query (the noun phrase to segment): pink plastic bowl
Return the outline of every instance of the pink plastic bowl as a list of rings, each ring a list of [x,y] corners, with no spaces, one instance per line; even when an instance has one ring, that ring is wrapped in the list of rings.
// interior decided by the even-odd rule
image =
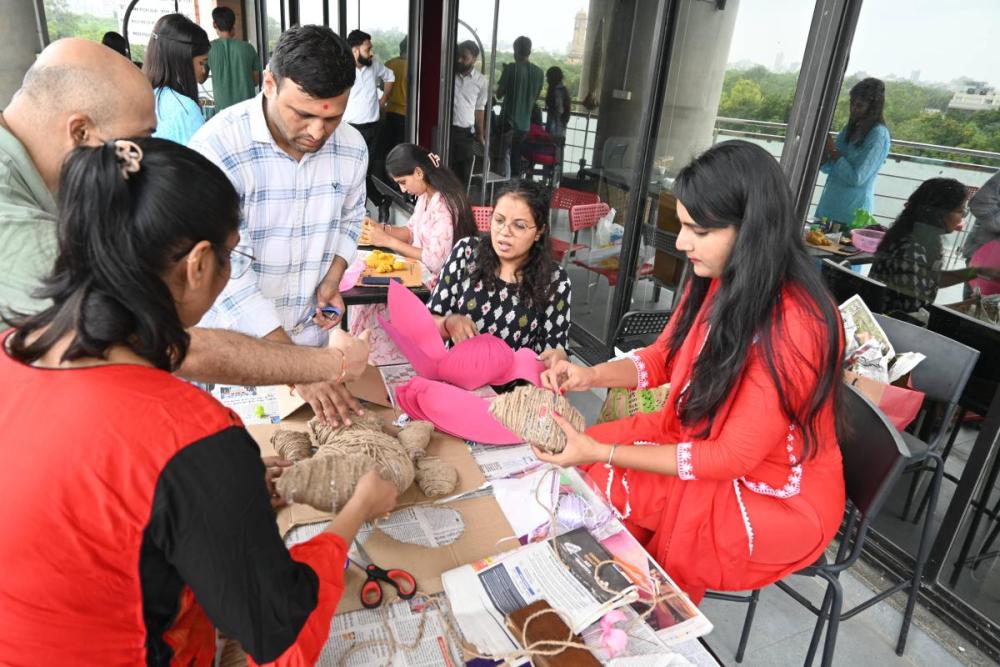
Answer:
[[[862,229],[858,229],[851,232],[852,243],[858,250],[868,253],[875,253],[882,239],[885,235],[885,231]]]

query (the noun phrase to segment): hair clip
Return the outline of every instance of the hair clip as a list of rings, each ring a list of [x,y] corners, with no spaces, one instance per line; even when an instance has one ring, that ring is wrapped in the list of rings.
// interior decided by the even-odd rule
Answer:
[[[440,167],[440,158],[437,154],[430,152],[428,154],[428,158],[436,169]]]
[[[120,173],[125,180],[128,180],[130,174],[139,172],[143,153],[140,147],[132,141],[126,140],[114,140],[116,159],[119,165]]]
[[[151,37],[158,40],[159,38],[159,34],[156,32],[151,32]]]

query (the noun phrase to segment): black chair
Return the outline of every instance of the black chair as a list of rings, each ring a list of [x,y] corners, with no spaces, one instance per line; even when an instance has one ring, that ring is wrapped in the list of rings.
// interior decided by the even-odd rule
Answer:
[[[653,343],[665,327],[672,313],[672,310],[655,310],[651,311],[628,311],[619,323],[610,345],[586,347],[577,347],[572,349],[573,353],[589,365],[593,365],[604,362],[613,357],[615,348],[627,351]]]
[[[943,450],[965,388],[979,357],[977,350],[938,333],[886,316],[875,314],[875,319],[885,332],[890,342],[897,352],[919,352],[927,357],[910,373],[910,386],[926,395],[921,411],[923,418],[915,423],[926,422],[920,430],[920,437],[909,432],[902,434],[911,453],[911,463],[905,472],[914,473],[902,511],[903,519],[907,517],[924,472],[933,472],[931,484],[914,514],[914,524],[927,511],[917,556],[917,567],[921,569],[930,546],[929,533],[933,510],[936,506],[944,471]]]
[[[827,667],[832,664],[840,621],[848,619],[898,591],[902,587],[919,585],[908,581],[879,593],[850,610],[842,611],[843,593],[839,578],[840,573],[850,568],[860,557],[872,522],[877,516],[909,459],[909,452],[899,432],[869,400],[852,387],[844,386],[842,394],[843,408],[848,418],[848,429],[839,443],[842,452],[848,508],[835,558],[831,562],[825,553],[812,565],[795,572],[795,576],[821,577],[828,584],[822,605],[818,607],[784,581],[775,582],[777,586],[816,615],[817,619],[805,662],[806,667],[812,664],[825,625],[826,633],[821,665]],[[736,657],[737,664],[742,661],[759,595],[759,590],[747,596],[710,592],[705,597],[734,601],[749,602]],[[904,617],[897,653],[901,652],[910,621]]]
[[[859,295],[873,313],[879,313],[884,312],[887,300],[887,287],[881,283],[833,262],[827,258],[821,261],[821,274],[827,286],[838,303],[842,303],[855,295]]]

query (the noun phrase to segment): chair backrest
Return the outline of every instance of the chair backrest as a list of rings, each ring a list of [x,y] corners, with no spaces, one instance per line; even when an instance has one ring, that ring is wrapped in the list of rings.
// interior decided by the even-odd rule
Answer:
[[[943,335],[888,316],[876,314],[875,319],[885,332],[896,352],[918,352],[927,356],[911,373],[911,383],[914,389],[923,392],[930,399],[946,403],[957,405],[979,357],[979,351]]]
[[[594,204],[600,202],[600,198],[596,193],[581,191],[566,187],[558,187],[553,193],[550,202],[550,209],[559,209],[570,210],[572,206],[582,204]]]
[[[586,228],[595,227],[598,221],[611,210],[608,204],[602,202],[594,204],[581,204],[572,206],[569,211],[569,218],[570,228],[572,232],[576,232]]]
[[[839,442],[843,460],[846,495],[854,507],[869,521],[881,508],[909,458],[909,451],[898,431],[875,405],[855,388],[845,384],[841,392],[842,408],[847,418],[846,430]]]
[[[821,271],[824,281],[838,303],[843,303],[857,293],[873,313],[884,312],[886,304],[887,290],[886,285],[825,259],[821,262]]]
[[[624,350],[622,344],[633,339],[641,339],[643,344],[649,344],[661,333],[667,324],[672,313],[670,310],[656,310],[652,311],[630,311],[625,314],[620,321],[615,334],[614,345]]]
[[[472,212],[477,229],[481,232],[489,232],[491,228],[493,211],[493,206],[472,206]]]
[[[986,414],[991,399],[1000,384],[1000,327],[972,317],[949,307],[931,305],[927,309],[930,314],[928,328],[951,339],[959,341],[979,351],[980,354],[961,404],[981,414]]]

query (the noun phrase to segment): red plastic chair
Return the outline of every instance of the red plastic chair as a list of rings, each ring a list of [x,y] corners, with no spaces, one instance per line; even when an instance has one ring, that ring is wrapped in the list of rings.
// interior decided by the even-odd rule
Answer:
[[[570,229],[572,233],[572,242],[570,243],[554,237],[550,238],[553,257],[557,262],[565,264],[569,257],[576,254],[576,252],[587,248],[587,246],[578,242],[580,230],[595,227],[599,220],[611,210],[607,203],[591,203],[574,205],[569,208],[569,215]]]
[[[473,215],[478,231],[487,233],[490,232],[492,221],[493,207],[489,206],[471,206]]]
[[[558,187],[553,193],[550,203],[550,210],[558,210],[560,209],[569,211],[574,206],[584,204],[595,204],[600,202],[599,196],[595,193],[580,191],[565,187]]]

